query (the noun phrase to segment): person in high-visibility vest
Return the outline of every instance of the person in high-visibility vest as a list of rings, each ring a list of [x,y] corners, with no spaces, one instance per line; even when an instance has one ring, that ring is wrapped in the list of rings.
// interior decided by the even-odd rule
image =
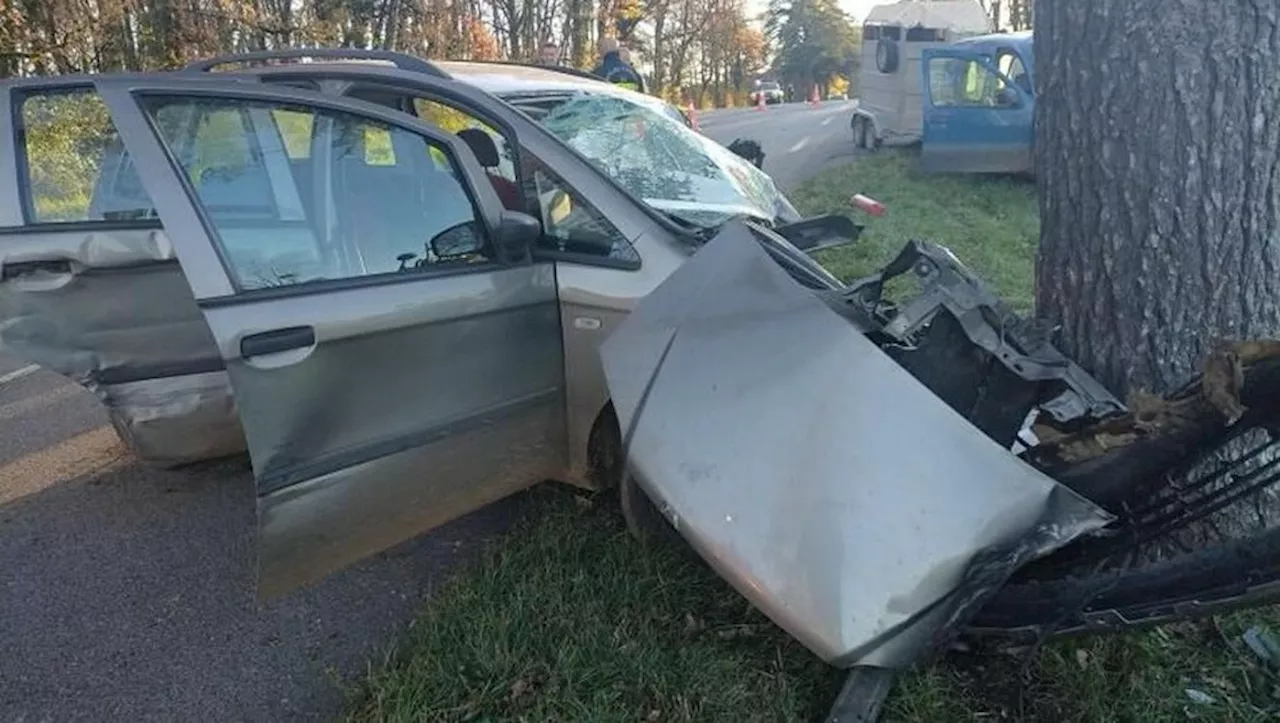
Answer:
[[[616,38],[608,37],[602,41],[600,46],[601,56],[600,64],[593,70],[593,74],[609,82],[640,92],[646,92],[646,86],[643,78],[627,60],[624,56],[625,49],[621,47]]]

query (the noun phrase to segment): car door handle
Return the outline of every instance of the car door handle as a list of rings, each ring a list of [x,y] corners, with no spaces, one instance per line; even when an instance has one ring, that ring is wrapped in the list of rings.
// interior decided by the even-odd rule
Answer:
[[[310,326],[300,326],[280,329],[255,334],[242,338],[240,345],[241,356],[245,358],[283,352],[312,346],[316,343],[315,330]]]

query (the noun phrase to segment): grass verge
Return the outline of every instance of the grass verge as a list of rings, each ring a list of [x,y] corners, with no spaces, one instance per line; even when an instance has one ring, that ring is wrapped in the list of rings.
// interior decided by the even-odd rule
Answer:
[[[830,705],[842,678],[773,626],[691,554],[678,546],[643,547],[628,537],[608,494],[589,498],[553,487],[533,492],[530,513],[517,530],[432,598],[400,645],[351,688],[350,721],[762,721],[817,721]],[[1136,635],[1063,641],[1049,646],[1023,670],[1019,660],[1003,654],[955,655],[900,680],[883,720],[928,723],[1004,720],[1081,722],[1274,720],[1280,712],[1280,684],[1240,642],[1240,633],[1251,624],[1280,629],[1280,614],[1264,609],[1202,623],[1171,626]],[[888,216],[871,220],[857,245],[824,251],[823,262],[844,278],[865,274],[892,257],[909,237],[938,241],[975,269],[1020,310],[1030,310],[1038,219],[1031,185],[1007,180],[949,179],[919,175],[907,154],[883,153],[824,174],[797,189],[793,198],[804,213],[847,212],[849,194],[864,192],[887,204]]]

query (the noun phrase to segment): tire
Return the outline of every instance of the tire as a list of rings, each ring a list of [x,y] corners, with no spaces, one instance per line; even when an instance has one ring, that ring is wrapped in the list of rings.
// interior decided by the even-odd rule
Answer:
[[[618,489],[619,501],[623,517],[629,532],[636,538],[646,544],[680,539],[676,530],[662,514],[644,490],[640,488],[630,473],[626,471],[619,482]]]
[[[873,134],[873,127],[870,121],[861,117],[856,134],[856,144],[858,149],[869,151],[873,149],[871,138]]]
[[[887,74],[895,72],[899,66],[900,54],[897,41],[885,38],[881,38],[877,43],[876,52],[876,61],[877,69],[882,73]]]

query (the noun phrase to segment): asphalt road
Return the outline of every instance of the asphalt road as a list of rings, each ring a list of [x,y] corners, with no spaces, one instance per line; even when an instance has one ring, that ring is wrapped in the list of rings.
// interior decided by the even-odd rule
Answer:
[[[518,499],[494,506],[334,576],[303,592],[261,605],[254,596],[254,499],[246,460],[234,460],[177,471],[158,471],[136,464],[121,448],[93,396],[47,371],[28,372],[22,364],[0,354],[0,721],[259,721],[330,720],[340,708],[343,693],[336,681],[356,674],[392,642],[423,601],[467,553],[514,520]]]
[[[698,115],[699,124],[703,133],[726,146],[738,137],[760,142],[766,156],[763,169],[771,175],[782,190],[787,191],[824,168],[850,161],[855,155],[849,123],[857,101],[826,101],[815,107],[805,103],[792,103],[766,106],[766,110],[736,109],[706,112]]]
[[[331,719],[340,708],[343,694],[337,681],[359,674],[371,658],[391,644],[426,598],[487,537],[505,530],[518,515],[519,498],[495,505],[287,597],[263,604],[254,597],[254,509],[251,477],[245,460],[232,460],[175,471],[149,469],[134,462],[120,446],[92,395],[51,373],[32,369],[0,352],[0,722],[103,720],[278,721]],[[702,114],[703,131],[725,144],[740,136],[761,142],[767,155],[765,167],[786,189],[824,166],[849,159],[848,102],[828,102],[817,108],[800,104]]]

